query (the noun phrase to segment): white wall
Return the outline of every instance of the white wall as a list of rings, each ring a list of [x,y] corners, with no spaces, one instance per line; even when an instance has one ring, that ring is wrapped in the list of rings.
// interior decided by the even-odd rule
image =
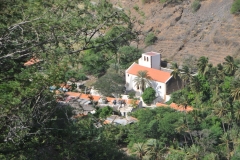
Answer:
[[[142,66],[144,66],[150,68],[160,69],[161,61],[161,54],[152,55],[152,56],[144,54],[142,54],[142,57],[138,60],[138,64]]]
[[[150,68],[151,68],[151,56],[142,54],[142,57],[138,60],[138,64],[142,66],[144,66]]]
[[[126,90],[133,90],[131,89],[136,90],[138,89],[135,87],[135,85],[134,80],[136,76],[137,78],[137,76],[127,73],[125,74],[126,76]]]
[[[153,81],[151,81],[151,87],[156,91],[156,95],[157,99],[154,101],[158,102],[162,102],[166,97],[166,84],[164,83]],[[135,85],[134,80],[135,76],[136,78],[137,76],[130,74],[126,73],[126,82],[127,84],[126,89],[128,90],[132,90],[139,91]]]
[[[161,61],[161,55],[159,54],[156,55],[151,57],[152,59],[152,68],[159,69],[160,69]]]

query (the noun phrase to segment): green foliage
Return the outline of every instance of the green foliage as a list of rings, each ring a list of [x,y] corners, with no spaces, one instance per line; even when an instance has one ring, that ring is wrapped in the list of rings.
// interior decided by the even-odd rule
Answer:
[[[145,103],[150,105],[156,97],[155,98],[156,91],[151,87],[147,87],[149,88],[146,88],[142,95],[142,98],[144,102]]]
[[[147,34],[144,40],[145,45],[149,46],[147,45],[153,45],[157,40],[157,38],[153,32],[151,32]]]
[[[42,0],[30,1],[15,0],[13,1],[1,1],[0,32],[1,41],[0,50],[0,90],[2,94],[0,97],[0,115],[1,113],[0,126],[1,130],[0,137],[0,155],[1,159],[106,159],[126,159],[126,156],[117,150],[115,143],[109,143],[105,138],[101,138],[101,133],[95,129],[92,119],[85,121],[72,120],[71,110],[67,110],[55,101],[55,93],[49,92],[49,86],[61,84],[74,74],[68,69],[79,63],[79,58],[87,61],[83,66],[84,74],[104,74],[108,67],[108,62],[118,50],[115,43],[120,43],[119,46],[129,44],[129,40],[134,37],[129,17],[122,11],[116,10],[107,0],[102,0],[94,4],[87,0],[80,1],[76,0],[69,1],[63,0],[46,1]],[[32,58],[40,60],[33,65],[27,66],[23,64]],[[86,78],[82,73],[75,78],[80,79]],[[112,33],[105,33],[108,31],[112,31]],[[103,149],[99,146],[105,146]],[[82,154],[79,154],[79,148]]]
[[[124,92],[125,88],[125,82],[124,77],[116,73],[106,73],[104,76],[100,77],[94,85],[95,89],[99,90],[99,92],[105,96],[111,96],[115,95],[117,96]]]
[[[193,12],[196,12],[201,6],[200,2],[198,1],[200,0],[194,0],[191,6]]]
[[[80,72],[81,71],[72,70],[68,70],[65,75],[66,80],[68,80],[72,78],[73,78],[77,81],[82,80],[87,80],[88,79],[85,74]]]
[[[122,68],[127,69],[132,63],[140,58],[142,53],[142,50],[139,49],[132,46],[124,46],[120,47],[118,51],[119,55],[119,61],[118,59],[120,66],[121,64]]]
[[[240,14],[240,0],[235,0],[232,5],[231,9],[231,13],[234,14]]]
[[[137,12],[139,10],[139,6],[138,5],[134,5],[133,9],[134,8]]]
[[[99,107],[94,115],[95,116],[99,118],[106,118],[106,117],[111,115],[113,111],[112,107],[106,106],[107,107],[100,108]]]
[[[129,99],[133,99],[134,98],[136,93],[133,91],[129,93],[128,92],[128,97]]]

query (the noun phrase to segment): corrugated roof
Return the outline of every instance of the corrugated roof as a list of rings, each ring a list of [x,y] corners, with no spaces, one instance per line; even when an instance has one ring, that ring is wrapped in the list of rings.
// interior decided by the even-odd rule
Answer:
[[[142,70],[143,71],[147,71],[149,76],[154,80],[160,82],[165,83],[171,78],[171,74],[170,73],[159,70],[152,68],[145,67],[135,63],[134,64],[130,66],[130,67],[127,71],[127,73],[134,75],[137,75],[138,71]]]

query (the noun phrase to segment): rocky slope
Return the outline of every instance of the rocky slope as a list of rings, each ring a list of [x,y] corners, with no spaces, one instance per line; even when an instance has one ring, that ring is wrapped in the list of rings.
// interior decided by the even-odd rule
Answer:
[[[205,56],[209,57],[209,61],[215,65],[224,61],[224,57],[228,55],[237,56],[240,52],[240,16],[235,16],[230,13],[230,10],[233,0],[209,0],[201,1],[201,7],[197,12],[193,13],[191,7],[193,0],[187,0],[178,4],[162,4],[157,0],[147,4],[143,4],[141,0],[110,0],[115,6],[123,8],[127,13],[130,10],[132,17],[136,17],[137,20],[145,23],[142,26],[136,23],[135,29],[141,29],[142,35],[139,36],[140,40],[138,46],[146,51],[154,51],[162,53],[162,58],[169,62],[175,61],[180,63],[189,59],[193,60],[201,56]],[[154,45],[149,46],[145,46],[144,41],[145,35],[150,31],[155,33],[158,39]]]

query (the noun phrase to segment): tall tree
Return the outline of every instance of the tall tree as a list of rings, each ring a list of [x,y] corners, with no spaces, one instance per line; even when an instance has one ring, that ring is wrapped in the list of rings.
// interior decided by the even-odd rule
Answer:
[[[173,69],[173,72],[172,70],[171,75],[177,80],[177,84],[179,90],[179,82],[178,84],[179,81],[178,80],[180,75],[180,71],[179,67],[177,63],[172,63],[171,69]]]
[[[225,74],[230,75],[230,76],[234,75],[235,72],[237,67],[234,61],[233,57],[232,57],[228,55],[229,56],[227,56],[223,59],[225,59],[225,63],[224,61],[223,64]]]
[[[33,1],[11,0],[9,1],[1,1],[0,10],[1,10],[0,23],[0,90],[2,94],[0,97],[0,112],[1,116],[0,123],[0,153],[9,154],[13,153],[12,158],[18,159],[19,153],[32,148],[50,148],[58,144],[55,138],[63,133],[62,128],[55,124],[61,122],[61,118],[54,114],[57,109],[57,104],[54,93],[49,91],[49,87],[54,84],[57,85],[65,81],[65,74],[68,70],[68,66],[77,61],[80,54],[89,49],[96,48],[100,51],[107,46],[113,46],[113,43],[124,38],[126,43],[132,33],[132,24],[128,16],[122,11],[115,8],[107,0],[101,0],[96,3],[94,3],[89,0],[74,0],[70,1],[66,0],[59,0],[49,1],[39,0]],[[125,29],[110,36],[106,36],[108,31],[117,26]],[[24,63],[31,58],[38,59],[36,63],[28,67],[24,67]],[[66,57],[70,57],[69,61],[65,61]],[[55,140],[51,144],[51,138]],[[70,116],[65,119],[69,120]]]
[[[206,73],[206,69],[208,65],[208,58],[203,56],[199,58],[197,64],[198,68],[198,72],[201,74],[205,75]]]
[[[192,79],[193,76],[192,75],[191,69],[189,67],[185,66],[183,66],[182,71],[180,75],[180,76],[184,83],[184,85],[188,84]]]
[[[137,77],[134,78],[135,86],[140,88],[143,93],[144,91],[147,86],[151,86],[151,82],[150,81],[152,78],[149,76],[147,71],[144,71],[140,70],[139,72],[138,70]]]

